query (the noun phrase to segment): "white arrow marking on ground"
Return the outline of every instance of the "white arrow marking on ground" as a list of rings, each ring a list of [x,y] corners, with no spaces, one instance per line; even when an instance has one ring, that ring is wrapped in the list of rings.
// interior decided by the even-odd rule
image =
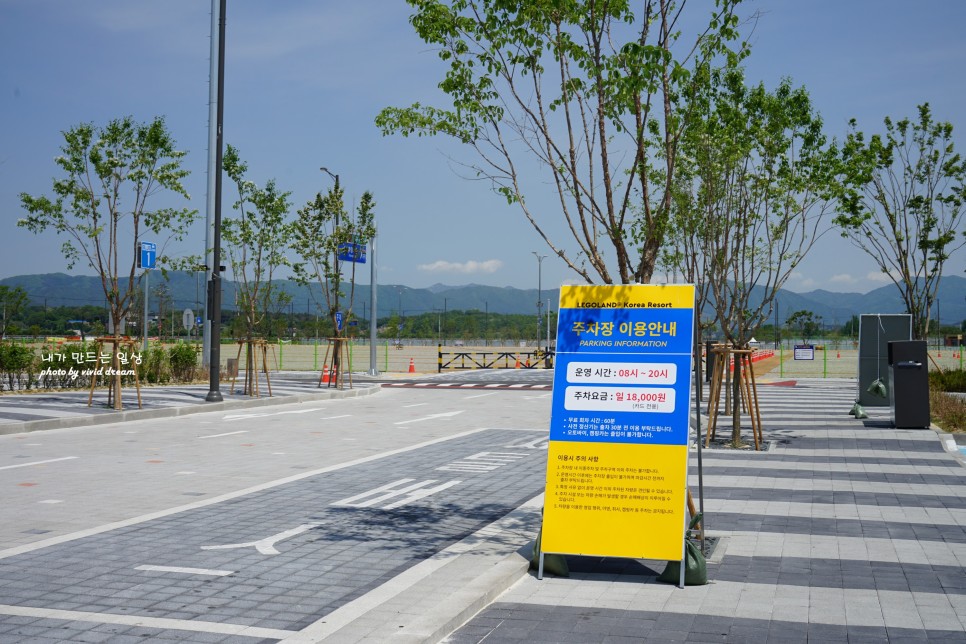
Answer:
[[[314,524],[303,524],[295,528],[255,541],[243,543],[208,546],[202,546],[202,550],[232,549],[250,547],[255,547],[258,552],[264,555],[272,555],[281,554],[275,547],[275,543],[285,540],[303,533],[321,525],[318,523]]]
[[[17,468],[26,467],[43,464],[62,461],[75,459],[80,458],[75,456],[69,456],[71,457],[66,457],[51,459],[40,461],[13,465],[5,466],[0,467],[0,470],[12,469]]]
[[[414,422],[418,422],[426,420],[431,420],[446,417],[451,417],[463,413],[463,409],[458,411],[435,414],[420,418],[403,421],[396,422],[395,425],[399,425],[406,424]]]

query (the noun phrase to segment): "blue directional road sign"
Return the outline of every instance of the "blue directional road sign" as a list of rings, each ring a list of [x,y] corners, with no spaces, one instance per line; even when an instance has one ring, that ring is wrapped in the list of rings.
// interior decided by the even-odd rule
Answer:
[[[156,255],[157,252],[155,243],[142,241],[140,244],[140,251],[139,255],[138,268],[147,269],[155,269]]]
[[[339,260],[360,263],[366,263],[366,244],[354,243],[346,243],[340,244],[338,248],[338,256]]]

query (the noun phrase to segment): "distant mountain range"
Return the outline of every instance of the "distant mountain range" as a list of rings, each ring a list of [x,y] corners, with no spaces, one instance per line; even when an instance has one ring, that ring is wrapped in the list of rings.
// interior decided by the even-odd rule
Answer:
[[[523,314],[536,313],[537,290],[476,285],[450,286],[439,284],[420,289],[399,285],[380,285],[377,292],[379,317],[384,318],[396,313],[411,315],[434,311],[471,310]],[[826,324],[842,325],[852,316],[867,313],[903,313],[904,309],[897,287],[888,285],[863,294],[833,292],[822,290],[799,293],[783,290],[778,295],[778,318],[781,323],[794,312],[805,309],[821,317]],[[0,285],[24,288],[32,303],[50,306],[103,305],[104,299],[99,277],[54,273],[16,276],[0,280]],[[171,272],[166,281],[156,272],[151,274],[149,285],[153,295],[161,284],[166,287],[176,309],[190,308],[199,313],[205,302],[205,284],[203,274]],[[951,274],[943,278],[938,295],[939,313],[944,324],[958,326],[966,317],[966,278]],[[279,286],[294,297],[290,308],[297,313],[316,312],[313,295],[321,302],[319,287],[303,287],[290,280],[280,280]],[[368,317],[369,284],[356,284],[354,310],[359,316]],[[224,309],[233,309],[235,283],[225,279],[223,294]],[[556,311],[559,294],[557,288],[541,291],[541,299]]]

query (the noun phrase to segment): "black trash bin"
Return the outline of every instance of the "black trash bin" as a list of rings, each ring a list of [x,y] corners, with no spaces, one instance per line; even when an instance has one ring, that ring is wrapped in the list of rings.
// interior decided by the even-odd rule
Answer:
[[[895,428],[928,428],[930,424],[929,389],[926,341],[893,341],[888,343],[888,360],[891,378],[889,384],[889,394],[891,409],[891,419]]]

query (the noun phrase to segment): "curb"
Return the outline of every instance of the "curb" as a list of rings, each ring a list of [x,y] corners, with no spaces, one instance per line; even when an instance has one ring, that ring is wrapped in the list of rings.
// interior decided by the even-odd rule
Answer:
[[[464,539],[401,573],[381,586],[331,613],[298,633],[283,640],[281,644],[314,644],[320,642],[391,642],[401,644],[436,644],[455,631],[528,574],[534,535],[539,527],[544,497],[541,493],[499,519]]]

